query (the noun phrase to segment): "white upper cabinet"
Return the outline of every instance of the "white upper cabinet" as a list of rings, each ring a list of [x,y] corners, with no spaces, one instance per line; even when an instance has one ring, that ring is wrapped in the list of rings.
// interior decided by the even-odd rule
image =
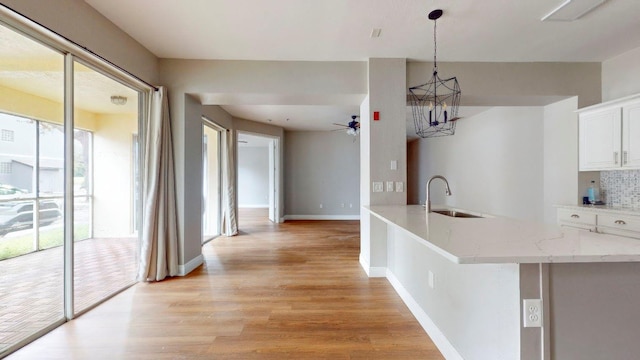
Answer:
[[[593,112],[581,113],[579,119],[579,132],[580,136],[579,147],[580,171],[593,170],[611,169],[620,167],[621,147],[621,114],[622,112],[620,106],[608,109]]]
[[[640,168],[640,103],[639,103],[623,107],[624,114],[623,112],[622,147],[622,166],[629,168]]]
[[[579,165],[580,171],[589,171],[627,169],[640,169],[640,95],[585,108],[579,111]]]

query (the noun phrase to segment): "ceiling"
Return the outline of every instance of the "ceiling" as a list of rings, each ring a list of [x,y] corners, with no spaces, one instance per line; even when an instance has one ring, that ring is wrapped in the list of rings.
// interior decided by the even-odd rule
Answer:
[[[462,62],[601,62],[640,46],[640,0],[608,0],[602,6],[573,22],[541,22],[541,18],[565,0],[487,0],[479,1],[457,0],[342,0],[303,1],[299,0],[84,0],[160,58],[304,61],[363,61],[375,57],[406,58],[410,61],[431,61],[433,54],[433,23],[427,19],[427,12],[437,8],[444,9],[444,15],[438,22],[438,60]],[[347,123],[351,115],[359,110],[359,102],[348,106],[307,106],[300,104],[280,105],[236,105],[223,107],[234,116],[278,125],[290,130],[331,130],[334,122]],[[373,28],[381,29],[380,38],[370,37]]]
[[[64,94],[64,59],[63,55],[4,26],[0,26],[0,70],[0,86],[44,98],[58,104],[63,102]],[[75,85],[74,100],[75,108],[98,114],[136,114],[138,110],[138,92],[80,63],[74,63],[74,81]],[[111,102],[111,96],[123,96],[127,98],[126,104],[116,105]]]

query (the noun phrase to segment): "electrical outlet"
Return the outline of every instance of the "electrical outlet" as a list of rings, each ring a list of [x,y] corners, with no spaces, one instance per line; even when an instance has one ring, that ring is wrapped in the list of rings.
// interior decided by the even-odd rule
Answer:
[[[387,181],[386,184],[386,191],[389,192],[393,192],[394,188],[394,182],[392,181]]]
[[[345,208],[345,203],[341,203],[341,208]]]
[[[373,182],[373,192],[383,192],[383,183],[381,182]]]
[[[395,185],[395,191],[398,192],[403,192],[404,190],[403,182],[399,181],[401,182],[396,182]]]
[[[353,205],[351,202],[349,205],[349,208],[352,208],[353,206]]]
[[[390,167],[391,170],[397,170],[397,164],[398,164],[397,160],[391,160]]]
[[[542,327],[542,323],[543,313],[542,303],[541,299],[523,299],[523,321],[524,327]]]
[[[321,202],[319,205],[319,208],[323,209],[321,208],[323,208],[323,204]]]

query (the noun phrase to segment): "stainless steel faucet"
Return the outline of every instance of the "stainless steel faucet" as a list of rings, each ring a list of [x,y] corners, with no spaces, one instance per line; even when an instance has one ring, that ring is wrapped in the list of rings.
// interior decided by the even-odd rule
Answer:
[[[437,178],[442,180],[445,182],[446,188],[446,195],[449,196],[452,194],[448,182],[446,178],[440,175],[435,175],[428,180],[426,187],[426,212],[429,213],[431,212],[431,208],[430,189],[430,185],[433,180]]]

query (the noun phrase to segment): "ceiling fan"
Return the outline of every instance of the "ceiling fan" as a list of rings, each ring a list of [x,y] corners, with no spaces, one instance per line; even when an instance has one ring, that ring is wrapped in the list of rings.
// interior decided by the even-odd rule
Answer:
[[[356,115],[352,115],[351,117],[352,121],[350,121],[347,125],[335,123],[333,123],[333,125],[340,126],[346,128],[347,134],[354,136],[358,135],[360,126],[360,124],[356,119],[360,117]],[[333,131],[344,130],[342,129],[335,129],[337,130],[333,130]]]

